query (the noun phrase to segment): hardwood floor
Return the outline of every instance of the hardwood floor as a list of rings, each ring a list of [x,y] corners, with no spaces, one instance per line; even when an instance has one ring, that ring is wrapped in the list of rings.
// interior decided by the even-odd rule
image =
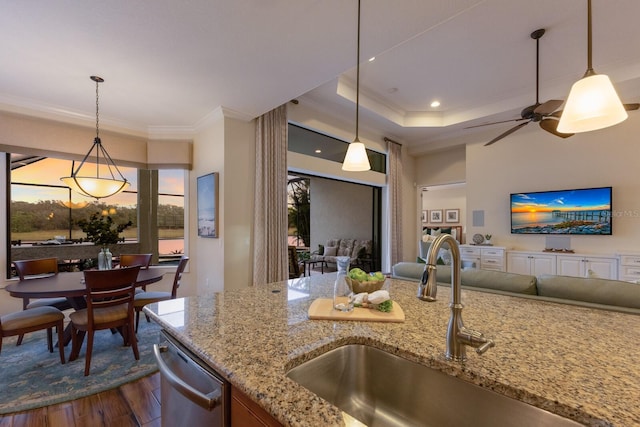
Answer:
[[[0,416],[0,427],[96,427],[100,426],[119,427],[133,426],[144,427],[160,427],[161,423],[160,400],[160,374],[156,373],[124,385],[116,389],[109,390],[98,394],[72,401],[23,412]]]

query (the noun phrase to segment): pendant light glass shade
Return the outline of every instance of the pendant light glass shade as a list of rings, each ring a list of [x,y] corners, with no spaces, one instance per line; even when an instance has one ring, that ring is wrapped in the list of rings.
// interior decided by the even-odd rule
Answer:
[[[573,133],[586,132],[604,128],[617,124],[625,120],[628,116],[608,76],[600,74],[595,74],[583,78],[573,84],[557,128],[558,133]]]
[[[96,82],[96,135],[93,144],[88,152],[80,163],[77,169],[74,170],[75,161],[72,164],[71,176],[60,178],[70,189],[85,196],[99,199],[112,196],[122,191],[128,187],[129,183],[117,167],[102,145],[99,135],[98,85],[105,80],[100,77],[91,75],[90,79]],[[86,170],[91,166],[86,165],[85,170],[81,173],[83,167],[92,154],[95,149],[95,177]],[[100,167],[106,167],[110,177],[100,177]]]
[[[84,177],[76,175],[61,178],[61,180],[72,190],[85,196],[98,199],[112,196],[124,190],[129,184],[123,177],[123,180],[95,177]]]
[[[359,126],[359,87],[360,65],[360,10],[361,2],[358,0],[357,40],[356,77],[356,128],[354,141],[349,144],[342,166],[342,170],[347,171],[367,171],[371,169],[370,163],[366,151],[366,147],[359,140],[358,134]]]
[[[369,160],[366,151],[364,144],[358,141],[353,141],[355,142],[350,143],[342,166],[342,170],[349,171],[367,171],[371,169]]]
[[[557,131],[563,133],[575,133],[592,131],[615,125],[625,120],[628,115],[608,76],[594,73],[592,62],[592,23],[591,0],[587,0],[588,9],[587,32],[587,70],[583,78],[573,84],[557,127]]]

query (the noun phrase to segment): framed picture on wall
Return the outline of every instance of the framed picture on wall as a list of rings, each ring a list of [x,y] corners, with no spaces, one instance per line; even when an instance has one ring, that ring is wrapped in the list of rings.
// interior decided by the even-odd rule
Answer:
[[[422,210],[421,222],[423,223],[427,223],[428,221],[428,210]]]
[[[432,210],[428,213],[430,213],[430,223],[442,223],[443,221],[443,210]]]
[[[197,178],[197,193],[198,237],[215,238],[219,238],[218,219],[218,173],[214,172]]]
[[[460,210],[458,209],[448,209],[446,210],[445,211],[445,222],[448,223],[458,223],[459,221],[459,214]]]

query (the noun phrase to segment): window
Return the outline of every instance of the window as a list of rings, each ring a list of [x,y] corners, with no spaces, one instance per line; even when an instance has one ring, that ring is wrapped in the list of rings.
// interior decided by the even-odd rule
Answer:
[[[64,185],[59,178],[71,174],[72,161],[45,157],[24,155],[12,153],[10,157],[10,169],[7,173],[11,191],[7,194],[10,212],[8,224],[8,234],[12,248],[24,245],[56,244],[62,241],[66,243],[82,241],[86,236],[77,225],[78,220],[87,219],[96,212],[112,218],[115,224],[124,224],[131,220],[132,224],[120,234],[127,241],[138,241],[138,182],[139,176],[137,168],[118,167],[130,184],[128,189],[114,196],[97,201],[74,192]],[[151,171],[158,174],[157,234],[158,238],[158,253],[160,262],[176,262],[185,251],[184,239],[185,205],[184,201],[185,185],[185,171],[180,170]],[[11,249],[7,255],[10,263]]]
[[[123,174],[131,183],[127,191],[100,202],[73,192],[58,179],[70,174],[72,162],[59,159],[11,154],[11,169],[10,174],[11,188],[10,195],[11,199],[10,206],[11,217],[9,234],[12,245],[42,243],[51,240],[68,240],[81,239],[86,236],[76,224],[78,220],[87,219],[95,212],[111,216],[116,224],[132,221],[133,226],[122,232],[126,240],[137,240],[137,191],[136,168],[120,168]]]
[[[340,163],[343,162],[349,143],[333,137],[305,128],[296,125],[288,124],[288,150],[294,152]],[[377,172],[386,173],[386,155],[366,148],[367,153],[371,166],[371,170]]]
[[[184,225],[185,210],[184,207],[184,195],[185,171],[181,170],[158,170],[158,203],[157,216],[158,238],[158,247],[159,257],[161,262],[176,262],[185,252]]]

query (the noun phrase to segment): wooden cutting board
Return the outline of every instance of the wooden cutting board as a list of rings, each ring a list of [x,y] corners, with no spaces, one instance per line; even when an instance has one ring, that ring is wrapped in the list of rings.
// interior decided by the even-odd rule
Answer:
[[[349,312],[343,312],[333,309],[333,300],[328,298],[319,298],[314,300],[309,308],[308,313],[309,319],[316,320],[343,320],[366,321],[393,322],[404,322],[405,318],[404,312],[397,302],[393,300],[393,307],[391,312],[385,313],[374,309],[355,307],[353,311]]]

